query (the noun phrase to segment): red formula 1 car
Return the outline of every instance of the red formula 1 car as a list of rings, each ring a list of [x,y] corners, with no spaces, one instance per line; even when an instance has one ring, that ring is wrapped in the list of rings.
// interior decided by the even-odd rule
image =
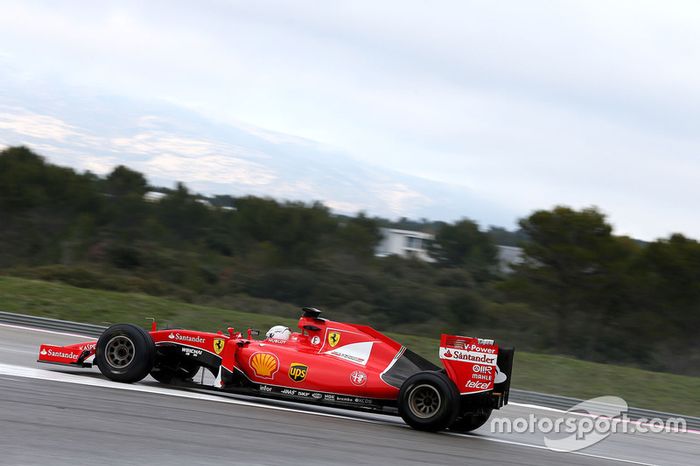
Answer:
[[[245,336],[229,327],[228,334],[176,329],[157,330],[155,322],[150,333],[132,324],[118,324],[110,327],[95,341],[66,346],[41,345],[38,361],[90,368],[94,363],[106,377],[115,381],[133,383],[150,375],[161,383],[194,384],[193,378],[202,367],[214,375],[214,388],[230,392],[400,415],[408,425],[420,430],[435,431],[447,429],[464,432],[478,428],[486,422],[492,410],[502,408],[508,401],[514,350],[500,348],[491,340],[442,334],[439,352],[443,370],[386,336],[368,326],[335,322],[320,317],[321,310],[305,307],[299,322],[300,332],[273,328],[264,340],[253,340],[254,331],[249,329]]]

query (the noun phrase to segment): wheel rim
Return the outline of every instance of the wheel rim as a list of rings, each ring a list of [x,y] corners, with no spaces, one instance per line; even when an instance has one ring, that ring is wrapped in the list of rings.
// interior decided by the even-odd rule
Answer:
[[[114,368],[119,369],[125,368],[133,361],[135,353],[135,346],[131,339],[123,335],[118,335],[109,340],[105,347],[105,358],[108,364]]]
[[[439,410],[442,403],[441,396],[437,389],[431,385],[425,384],[415,386],[409,395],[409,402],[408,404],[412,414],[419,418],[424,419],[434,416]]]

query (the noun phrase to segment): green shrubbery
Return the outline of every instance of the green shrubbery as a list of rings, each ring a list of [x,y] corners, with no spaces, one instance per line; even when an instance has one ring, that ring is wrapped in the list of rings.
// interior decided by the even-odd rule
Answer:
[[[206,206],[181,183],[171,190],[159,188],[166,196],[158,202],[147,202],[143,196],[150,188],[142,174],[120,166],[104,178],[51,165],[28,149],[20,147],[0,151],[0,273],[64,283],[81,287],[174,297],[181,301],[256,309],[281,316],[291,316],[299,305],[313,305],[329,310],[334,318],[369,323],[382,329],[435,336],[443,331],[490,336],[523,349],[572,355],[589,360],[616,362],[697,375],[700,356],[695,330],[700,324],[700,244],[679,234],[647,244],[614,235],[604,216],[595,209],[574,210],[564,207],[534,213],[521,221],[521,229],[516,235],[494,227],[487,233],[467,218],[451,224],[400,220],[396,227],[431,229],[437,235],[430,252],[437,261],[431,264],[412,259],[373,256],[381,225],[392,225],[388,220],[334,215],[321,203],[281,202],[264,198],[219,196]],[[506,277],[497,272],[494,238],[523,245],[527,260]]]

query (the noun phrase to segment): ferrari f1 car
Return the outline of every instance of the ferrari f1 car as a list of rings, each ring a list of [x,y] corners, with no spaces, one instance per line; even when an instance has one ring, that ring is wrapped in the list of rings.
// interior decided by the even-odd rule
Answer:
[[[107,328],[98,340],[66,346],[41,345],[38,362],[61,364],[76,367],[91,367],[94,363],[106,377],[114,381],[129,383],[140,381],[150,374],[158,382],[190,385],[196,384],[195,377],[202,368],[214,376],[213,388],[230,392],[398,415],[413,428],[428,431],[447,429],[464,432],[478,428],[486,422],[492,411],[507,405],[515,350],[500,348],[491,340],[442,334],[438,355],[444,367],[440,368],[383,334],[368,326],[330,321],[320,317],[321,311],[313,308],[304,308],[297,333],[284,328],[281,333],[269,333],[265,339],[254,339],[255,331],[249,328],[245,335],[229,327],[226,334],[177,329],[158,330],[155,321],[150,332],[132,324],[117,324]]]

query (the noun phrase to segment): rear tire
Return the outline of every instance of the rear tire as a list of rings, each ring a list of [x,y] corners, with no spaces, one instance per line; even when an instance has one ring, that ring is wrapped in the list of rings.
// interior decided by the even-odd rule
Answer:
[[[98,340],[96,349],[95,362],[102,374],[111,380],[127,383],[132,383],[142,380],[152,369],[155,357],[155,345],[149,333],[137,326],[130,324],[116,324],[105,330]]]
[[[449,428],[450,431],[466,433],[477,429],[483,426],[487,422],[490,417],[492,410],[489,409],[487,412],[474,414],[470,413],[466,413],[455,421]]]
[[[403,420],[414,429],[433,432],[445,429],[453,423],[457,416],[459,405],[459,394],[454,384],[444,373],[435,371],[423,371],[415,374],[405,380],[400,389],[398,401],[399,413]]]

